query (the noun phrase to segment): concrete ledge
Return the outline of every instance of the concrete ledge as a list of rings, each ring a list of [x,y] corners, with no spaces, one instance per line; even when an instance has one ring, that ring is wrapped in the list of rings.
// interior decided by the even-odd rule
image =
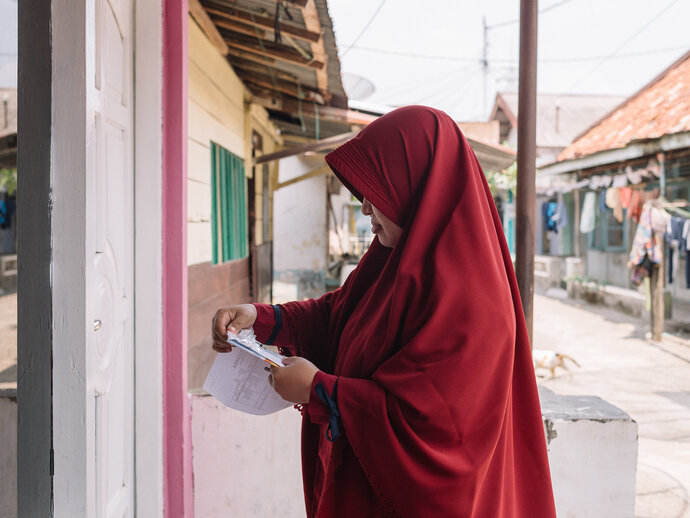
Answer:
[[[0,389],[0,498],[0,517],[15,517],[17,512],[17,390],[13,389]]]
[[[572,280],[567,282],[567,287],[568,293],[571,298],[583,300],[592,304],[598,304],[613,308],[630,315],[637,317],[646,317],[649,313],[646,308],[646,301],[645,296],[637,291],[632,290],[610,285],[603,285],[593,281]]]
[[[574,518],[628,518],[634,516],[636,471],[637,461],[637,424],[627,413],[597,397],[591,396],[566,396],[558,395],[544,387],[539,387],[539,391],[557,512],[558,516]]]

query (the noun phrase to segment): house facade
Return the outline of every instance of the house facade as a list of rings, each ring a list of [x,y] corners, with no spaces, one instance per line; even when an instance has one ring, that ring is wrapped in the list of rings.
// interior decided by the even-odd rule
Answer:
[[[687,205],[690,201],[690,103],[690,54],[685,54],[644,87],[579,135],[574,142],[560,153],[557,161],[539,168],[537,182],[544,199],[555,201],[559,196],[567,196],[573,201],[568,213],[567,225],[570,229],[562,250],[553,251],[554,256],[571,256],[580,263],[577,275],[628,290],[639,290],[632,282],[628,259],[637,226],[636,207],[624,201],[630,191],[635,199],[659,199],[669,216],[688,217]],[[664,290],[671,303],[666,316],[679,320],[686,318],[690,296],[685,269],[686,253],[680,248],[673,281],[667,276]],[[623,217],[604,201],[595,205],[595,223],[587,233],[581,227],[584,199],[590,192],[602,201],[609,190],[620,190],[624,195]]]

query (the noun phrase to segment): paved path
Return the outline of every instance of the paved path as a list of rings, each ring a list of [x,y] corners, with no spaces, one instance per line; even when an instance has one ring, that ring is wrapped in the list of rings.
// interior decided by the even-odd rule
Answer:
[[[582,368],[572,367],[572,377],[560,370],[554,379],[540,378],[545,386],[561,394],[596,395],[619,407],[631,415],[639,425],[639,447],[637,481],[636,518],[690,518],[690,343],[665,341],[659,345],[649,343],[644,339],[648,327],[644,322],[610,309],[557,298],[536,295],[535,300],[534,348],[550,349],[570,355],[581,364]],[[562,292],[549,292],[556,297]]]
[[[5,388],[16,385],[17,340],[17,297],[16,293],[0,295],[0,388]]]

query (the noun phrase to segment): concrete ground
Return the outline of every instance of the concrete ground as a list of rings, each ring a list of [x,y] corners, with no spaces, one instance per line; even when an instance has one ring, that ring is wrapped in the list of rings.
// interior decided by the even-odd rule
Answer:
[[[552,380],[548,371],[537,371],[539,382],[559,394],[596,395],[626,411],[638,423],[639,433],[636,509],[635,516],[639,518],[690,518],[690,341],[666,337],[661,344],[650,343],[644,338],[649,324],[611,309],[566,299],[562,290],[552,290],[545,296],[536,294],[534,316],[534,349],[553,350],[570,355],[580,363],[581,367],[571,366],[571,374],[560,369]]]
[[[12,387],[16,385],[17,361],[17,297],[16,292],[8,294],[0,294],[0,389]]]

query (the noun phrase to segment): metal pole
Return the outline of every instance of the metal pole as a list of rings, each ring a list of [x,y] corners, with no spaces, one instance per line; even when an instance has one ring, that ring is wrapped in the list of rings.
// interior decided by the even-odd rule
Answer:
[[[520,21],[520,44],[518,110],[518,135],[516,217],[516,273],[530,340],[532,344],[535,231],[535,216],[536,204],[535,185],[536,129],[537,43],[538,0],[521,0]]]
[[[483,78],[483,94],[482,115],[487,107],[487,90],[488,68],[488,27],[486,22],[486,18],[484,15],[483,20],[483,52],[482,56]]]

